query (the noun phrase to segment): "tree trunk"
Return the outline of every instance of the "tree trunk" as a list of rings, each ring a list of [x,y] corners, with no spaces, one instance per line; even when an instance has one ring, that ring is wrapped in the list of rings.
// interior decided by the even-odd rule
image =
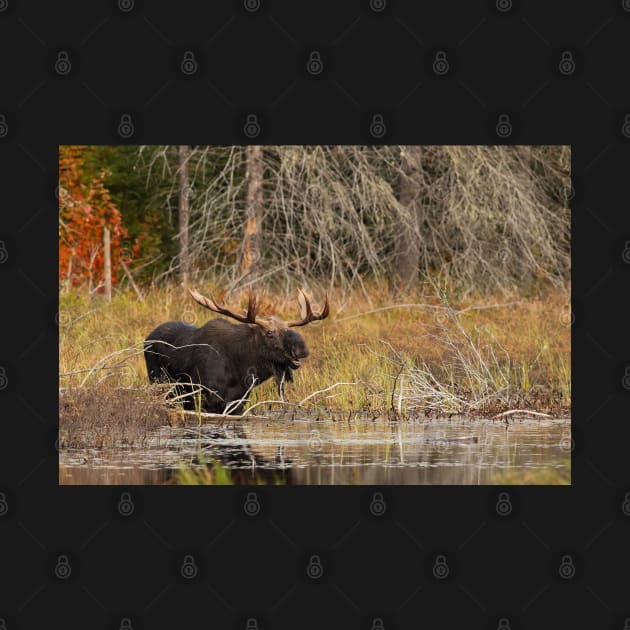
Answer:
[[[400,226],[400,234],[395,246],[393,282],[394,290],[399,294],[407,292],[418,277],[421,248],[419,233],[422,217],[422,210],[421,205],[422,191],[419,183],[421,167],[421,154],[422,148],[417,146],[411,147],[401,147],[401,171],[398,181],[398,189],[399,201],[407,216],[407,223]]]
[[[190,147],[187,145],[180,145],[179,148],[179,249],[179,274],[180,284],[185,287],[188,285],[189,277],[189,221],[190,217],[189,194],[188,160],[190,155]]]
[[[247,162],[247,189],[244,232],[240,271],[242,277],[246,275],[255,276],[259,270],[259,263],[261,256],[261,236],[263,209],[263,154],[261,146],[248,146],[246,150]]]
[[[112,281],[111,258],[111,248],[110,231],[105,225],[104,230],[103,247],[104,245],[104,294],[107,302],[111,302],[112,290]]]

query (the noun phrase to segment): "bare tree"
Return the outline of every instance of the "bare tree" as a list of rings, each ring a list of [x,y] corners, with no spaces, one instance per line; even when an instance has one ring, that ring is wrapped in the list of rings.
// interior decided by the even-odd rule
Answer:
[[[399,201],[401,208],[401,220],[399,237],[394,241],[393,272],[394,287],[397,292],[402,293],[409,289],[413,282],[417,281],[420,266],[421,240],[420,230],[422,209],[421,204],[424,182],[421,159],[422,155],[422,147],[418,146],[400,146],[401,164],[397,184]]]
[[[255,283],[281,285],[288,291],[295,285],[315,282],[342,287],[362,286],[366,278],[392,278],[392,270],[398,271],[400,286],[408,286],[420,275],[434,275],[465,290],[510,290],[522,283],[543,280],[565,287],[570,274],[570,146],[434,146],[412,147],[388,146],[325,146],[192,147],[188,171],[197,193],[190,203],[190,267],[201,277],[226,286],[244,288]],[[169,207],[177,192],[176,161],[171,147],[146,147],[147,178],[155,176],[169,183],[156,201]],[[170,275],[178,269],[174,265],[164,275]]]
[[[240,268],[241,276],[255,276],[259,270],[263,209],[263,154],[262,147],[258,145],[246,147],[246,175],[247,185],[244,232]]]
[[[180,145],[179,148],[179,253],[179,276],[181,285],[185,287],[188,283],[189,277],[189,231],[190,209],[189,201],[190,197],[190,193],[188,169],[188,163],[190,156],[190,147],[187,145]]]

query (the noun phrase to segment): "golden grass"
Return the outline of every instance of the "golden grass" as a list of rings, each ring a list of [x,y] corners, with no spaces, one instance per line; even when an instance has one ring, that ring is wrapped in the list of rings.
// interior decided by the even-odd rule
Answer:
[[[286,387],[286,398],[294,404],[337,383],[345,383],[309,398],[304,407],[348,411],[387,412],[392,406],[401,412],[428,413],[474,412],[487,415],[513,407],[533,409],[558,415],[569,415],[571,401],[570,322],[569,293],[555,288],[535,297],[523,298],[517,296],[450,298],[448,307],[428,286],[397,303],[426,305],[422,307],[398,307],[359,316],[351,316],[397,304],[382,286],[373,285],[365,291],[330,291],[331,315],[328,320],[301,328],[312,354],[294,374],[295,382]],[[146,336],[157,325],[168,320],[184,320],[200,326],[213,315],[197,305],[178,286],[147,290],[142,302],[131,292],[119,292],[110,304],[76,290],[60,295],[60,349],[59,359],[60,387],[91,387],[106,383],[109,387],[139,388],[148,384],[141,344]],[[295,318],[298,307],[295,296],[263,295],[263,306],[280,317]],[[249,400],[253,404],[279,398],[271,380],[255,389]],[[472,405],[458,409],[456,399],[472,401]],[[429,391],[435,380],[442,390]],[[234,296],[228,302],[235,307],[240,301]]]

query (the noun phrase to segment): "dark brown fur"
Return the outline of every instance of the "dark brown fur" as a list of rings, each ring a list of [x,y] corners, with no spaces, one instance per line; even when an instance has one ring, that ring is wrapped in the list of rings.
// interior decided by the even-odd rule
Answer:
[[[162,324],[150,333],[145,342],[145,357],[149,378],[152,382],[169,381],[188,385],[186,389],[191,390],[190,383],[202,385],[201,407],[205,412],[222,413],[228,403],[243,399],[240,403],[233,406],[230,413],[238,414],[242,412],[248,390],[274,376],[280,387],[284,381],[292,381],[292,370],[298,368],[300,359],[307,357],[309,352],[302,336],[276,320],[269,319],[270,327],[264,328],[255,324],[234,324],[226,320],[218,318],[209,321],[199,328],[181,321],[173,321]],[[194,396],[186,400],[185,407],[194,408]]]

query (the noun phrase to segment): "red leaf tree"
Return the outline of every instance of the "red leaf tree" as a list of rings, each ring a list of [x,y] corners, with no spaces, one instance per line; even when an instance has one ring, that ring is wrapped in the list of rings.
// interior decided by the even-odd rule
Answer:
[[[136,255],[137,243],[129,249],[123,248],[123,242],[128,236],[119,210],[113,201],[105,183],[108,171],[91,172],[86,163],[89,148],[84,146],[61,146],[59,154],[59,277],[68,286],[88,285],[90,291],[101,290],[104,282],[104,260],[103,239],[104,225],[110,229],[111,239],[112,284],[118,280],[122,261],[128,262]]]

